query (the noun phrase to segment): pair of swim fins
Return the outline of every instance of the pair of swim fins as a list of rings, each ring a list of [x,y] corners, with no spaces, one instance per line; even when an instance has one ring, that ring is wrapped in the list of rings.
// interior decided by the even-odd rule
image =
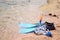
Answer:
[[[24,34],[29,33],[34,31],[36,26],[38,26],[36,24],[32,24],[28,23],[30,24],[26,23],[21,23],[18,25],[21,29],[20,28],[19,33]]]

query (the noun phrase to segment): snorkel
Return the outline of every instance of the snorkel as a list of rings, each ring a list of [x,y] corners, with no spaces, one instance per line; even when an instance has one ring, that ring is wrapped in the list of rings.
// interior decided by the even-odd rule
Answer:
[[[50,31],[45,27],[48,26],[43,23],[42,22],[43,16],[40,16],[39,27],[42,27],[44,29],[45,33],[42,34],[45,35],[49,37],[52,37],[52,35]],[[47,30],[46,31],[46,29],[47,29]]]
[[[41,16],[40,15],[39,26],[42,26],[42,21],[43,17]]]

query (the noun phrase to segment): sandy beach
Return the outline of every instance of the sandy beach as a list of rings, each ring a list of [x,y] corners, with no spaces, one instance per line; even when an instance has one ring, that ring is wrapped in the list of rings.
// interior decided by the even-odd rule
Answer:
[[[0,5],[0,40],[60,40],[60,9],[59,8],[60,7],[59,4],[57,3],[57,1],[54,1],[54,3],[52,3],[52,4],[48,5],[47,4],[41,7],[40,4],[37,2],[38,5],[33,4],[31,5],[31,3],[30,4],[23,4],[23,5],[21,5],[19,4],[19,5],[13,4],[13,5],[9,4],[7,1],[8,4],[0,3],[2,5]],[[43,21],[47,21],[47,22],[53,22],[55,26],[56,30],[51,31],[53,36],[52,38],[51,37],[48,37],[44,35],[35,35],[34,33],[29,33],[29,34],[20,34],[18,32],[20,28],[20,27],[18,27],[18,25],[20,22],[27,22],[27,23],[37,23],[39,21],[39,18],[41,14],[43,16]],[[55,14],[57,15],[57,17],[53,17],[48,15],[48,14],[51,13],[54,15]],[[56,5],[59,6],[59,7],[56,7]],[[48,6],[48,8],[46,8],[46,6]],[[34,2],[34,1],[33,1]],[[45,7],[45,8],[44,7]],[[58,18],[57,18],[58,17]]]

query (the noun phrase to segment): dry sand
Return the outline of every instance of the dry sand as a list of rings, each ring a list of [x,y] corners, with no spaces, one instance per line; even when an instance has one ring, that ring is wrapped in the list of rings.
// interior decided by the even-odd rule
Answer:
[[[60,9],[55,8],[54,10],[52,9],[50,9],[54,11],[50,11],[50,10],[45,12],[44,10],[43,12],[38,8],[30,5],[28,6],[23,7],[25,6],[15,5],[11,5],[13,6],[0,6],[0,40],[60,40]],[[43,21],[53,22],[55,24],[56,30],[51,31],[53,36],[52,38],[50,37],[48,37],[44,35],[38,35],[40,36],[33,34],[35,33],[23,34],[19,34],[18,32],[20,28],[18,26],[19,23],[22,22],[35,23],[37,23],[39,20],[39,16],[42,15],[43,15]],[[54,15],[55,13],[58,17],[59,18],[56,17],[48,16],[49,13],[52,13]],[[52,5],[51,7],[53,7]]]

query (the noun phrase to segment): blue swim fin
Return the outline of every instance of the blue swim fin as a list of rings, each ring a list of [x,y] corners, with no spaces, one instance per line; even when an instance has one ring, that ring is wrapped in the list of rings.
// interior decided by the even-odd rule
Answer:
[[[20,29],[19,32],[19,33],[24,34],[32,32],[36,29],[34,28],[22,28],[24,29]]]
[[[32,27],[36,27],[36,24],[32,24],[26,23],[21,23],[17,26],[22,27],[31,28]]]

